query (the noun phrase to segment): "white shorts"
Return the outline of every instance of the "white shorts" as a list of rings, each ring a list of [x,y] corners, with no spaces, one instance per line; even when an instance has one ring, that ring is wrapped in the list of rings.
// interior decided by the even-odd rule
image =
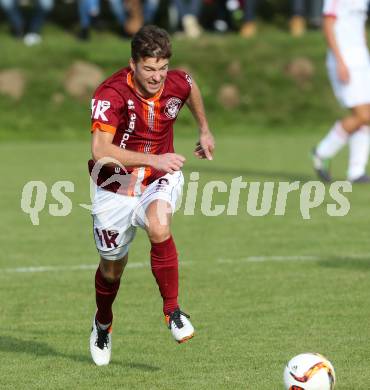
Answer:
[[[341,105],[348,108],[353,108],[353,107],[365,104],[370,104],[370,66],[358,68],[350,68],[350,80],[348,84],[344,84],[338,79],[335,63],[330,63],[328,66],[328,72],[332,87],[335,95]]]
[[[127,196],[111,192],[97,187],[94,198],[92,211],[93,221],[94,236],[97,249],[103,259],[110,260],[117,260],[123,258],[128,252],[130,243],[134,239],[137,227],[145,228],[145,212],[150,203],[159,199],[167,201],[171,208],[173,214],[176,210],[176,206],[181,197],[184,180],[182,172],[178,171],[173,174],[168,174],[156,180],[147,187],[140,196]]]

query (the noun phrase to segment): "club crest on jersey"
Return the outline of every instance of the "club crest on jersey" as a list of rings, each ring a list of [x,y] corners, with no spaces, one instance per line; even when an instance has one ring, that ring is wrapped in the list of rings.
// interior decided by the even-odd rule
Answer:
[[[187,81],[190,86],[191,88],[192,86],[192,79],[190,75],[186,74],[185,73],[185,77]]]
[[[167,102],[164,111],[165,115],[169,118],[172,119],[176,118],[177,115],[181,107],[182,102],[179,98],[171,97]]]

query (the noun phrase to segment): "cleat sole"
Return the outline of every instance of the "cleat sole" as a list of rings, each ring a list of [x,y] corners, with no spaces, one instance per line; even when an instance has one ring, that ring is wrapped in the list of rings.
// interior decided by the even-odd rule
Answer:
[[[193,338],[195,334],[196,333],[194,333],[190,335],[185,337],[182,339],[181,340],[177,340],[177,343],[180,344],[184,343],[189,340]]]

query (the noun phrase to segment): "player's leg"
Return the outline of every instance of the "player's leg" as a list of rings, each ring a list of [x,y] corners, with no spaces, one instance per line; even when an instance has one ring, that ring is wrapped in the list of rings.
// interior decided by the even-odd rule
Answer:
[[[366,183],[370,182],[370,177],[366,173],[366,166],[369,158],[370,140],[370,133],[369,129],[370,119],[370,104],[364,104],[353,108],[352,111],[353,115],[357,120],[361,124],[357,130],[350,135],[349,140],[349,162],[347,178],[351,181],[357,183]]]
[[[256,19],[256,15],[257,1],[255,0],[245,0],[244,3],[243,22],[242,26],[240,30],[240,35],[245,38],[250,38],[256,35],[257,30]]]
[[[129,246],[135,235],[136,228],[131,225],[131,221],[132,213],[138,201],[137,198],[125,196],[107,191],[98,188],[95,195],[92,213],[94,224],[94,237],[97,249],[100,255],[100,262],[95,275],[95,290],[97,311],[94,316],[90,341],[90,351],[94,362],[98,365],[105,365],[109,364],[111,353],[112,337],[111,339],[113,317],[112,306],[118,292],[122,273],[127,263]]]
[[[306,30],[305,7],[305,1],[303,0],[291,0],[291,14],[292,14],[291,18],[289,22],[290,26],[290,31],[293,37],[300,37],[304,34]]]
[[[151,244],[151,267],[153,275],[157,282],[163,301],[163,311],[166,316],[178,308],[178,258],[175,244],[171,234],[170,227],[172,213],[170,204],[163,200],[158,199],[150,203],[146,209],[146,216],[147,220],[146,231]]]
[[[106,329],[111,325],[113,318],[112,306],[119,289],[121,277],[128,260],[128,253],[123,258],[115,261],[108,260],[101,258],[100,263],[95,275],[95,280],[96,300],[97,310],[95,318],[101,328]]]
[[[335,124],[324,139],[318,145],[314,151],[314,165],[319,176],[325,181],[331,181],[329,170],[329,160],[333,157],[348,143],[350,148],[350,159],[348,173],[348,179],[356,182],[358,178],[362,183],[366,179],[365,170],[369,154],[369,131],[367,126],[370,122],[370,105],[360,105],[351,109],[351,114]]]
[[[0,5],[2,9],[6,14],[9,21],[12,32],[17,38],[22,38],[24,33],[24,22],[23,17],[19,8],[18,0],[0,0]]]
[[[119,289],[121,277],[128,260],[128,253],[121,259],[113,261],[101,258],[100,262],[95,275],[95,284],[96,302],[97,310],[93,319],[92,330],[90,337],[90,351],[94,362],[98,365],[107,365],[111,359],[112,337],[112,325],[113,317],[112,306]]]
[[[168,174],[149,185],[145,190],[138,205],[133,214],[133,218],[132,222],[133,226],[139,226],[145,229],[151,243],[151,262],[152,272],[157,282],[163,301],[163,311],[168,325],[176,341],[182,342],[192,337],[194,333],[194,329],[189,320],[189,316],[180,311],[178,303],[178,257],[175,244],[171,232],[171,222],[173,213],[175,212],[177,203],[181,196],[182,188],[184,180],[181,172],[177,172],[172,175]]]
[[[54,0],[37,0],[35,9],[34,13],[30,22],[30,27],[29,25],[30,32],[38,34],[42,33],[41,32],[41,30],[45,22],[46,17],[54,7]]]
[[[314,167],[319,177],[324,181],[331,181],[331,177],[329,169],[329,162],[349,141],[351,135],[359,129],[364,123],[364,111],[361,107],[357,110],[352,109],[352,107],[357,107],[359,101],[367,101],[370,96],[363,79],[368,77],[366,74],[355,69],[349,69],[350,75],[350,81],[345,84],[338,78],[336,61],[328,61],[328,73],[331,83],[333,91],[338,100],[341,105],[350,109],[350,114],[343,119],[336,122],[329,131],[327,135],[322,139],[313,151],[313,161]]]
[[[332,61],[328,61],[328,67],[329,77],[335,94],[338,100],[343,106],[351,109],[350,115],[337,122],[325,137],[314,150],[313,157],[314,166],[319,176],[324,180],[328,181],[331,179],[328,167],[328,162],[348,141],[350,145],[350,160],[348,174],[348,178],[352,181],[367,182],[368,178],[365,174],[365,169],[369,151],[368,130],[362,126],[367,126],[370,122],[370,68],[360,69],[349,69],[350,75],[350,79],[348,83],[343,83],[339,80],[336,69],[336,63]]]
[[[167,323],[176,341],[180,343],[184,342],[193,337],[194,333],[194,329],[189,320],[189,316],[179,310],[178,299],[178,257],[175,244],[170,229],[172,214],[171,204],[165,200],[157,199],[150,203],[146,209],[146,216],[147,224],[146,229],[151,245],[151,267],[163,300],[163,311]]]
[[[352,123],[352,119],[345,118],[345,120],[338,120],[329,130],[329,131],[313,150],[312,156],[314,169],[321,180],[325,182],[329,182],[332,180],[330,172],[330,160],[347,144],[349,136],[350,130],[355,131],[357,124]],[[339,79],[337,73],[337,66],[335,61],[329,61],[327,65],[328,74],[334,94],[340,104],[346,106],[345,101],[347,89],[343,83]]]
[[[316,148],[316,152],[320,158],[325,159],[329,159],[335,156],[349,140],[349,136],[358,130],[363,123],[363,117],[357,114],[352,110],[351,114],[343,119],[336,122],[329,131],[327,135],[321,141]]]
[[[331,128],[327,134],[318,144],[314,149],[312,155],[314,168],[320,179],[325,182],[329,182],[332,180],[330,172],[330,161],[347,143],[349,138],[350,132],[343,127],[343,121],[337,121]]]

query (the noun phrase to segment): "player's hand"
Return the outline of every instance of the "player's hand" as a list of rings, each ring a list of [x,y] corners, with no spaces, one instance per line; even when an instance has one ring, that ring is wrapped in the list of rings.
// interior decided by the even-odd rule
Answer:
[[[181,170],[182,167],[186,159],[181,155],[174,153],[167,153],[165,154],[157,155],[153,155],[153,163],[151,164],[154,168],[171,174],[177,171]]]
[[[344,84],[348,84],[350,80],[350,75],[349,70],[347,66],[344,62],[340,61],[337,66],[337,74],[340,81]]]
[[[213,160],[213,154],[215,147],[215,143],[214,138],[211,132],[207,132],[200,135],[200,138],[198,143],[197,141],[196,147],[194,151],[194,155],[200,159],[204,159]]]

